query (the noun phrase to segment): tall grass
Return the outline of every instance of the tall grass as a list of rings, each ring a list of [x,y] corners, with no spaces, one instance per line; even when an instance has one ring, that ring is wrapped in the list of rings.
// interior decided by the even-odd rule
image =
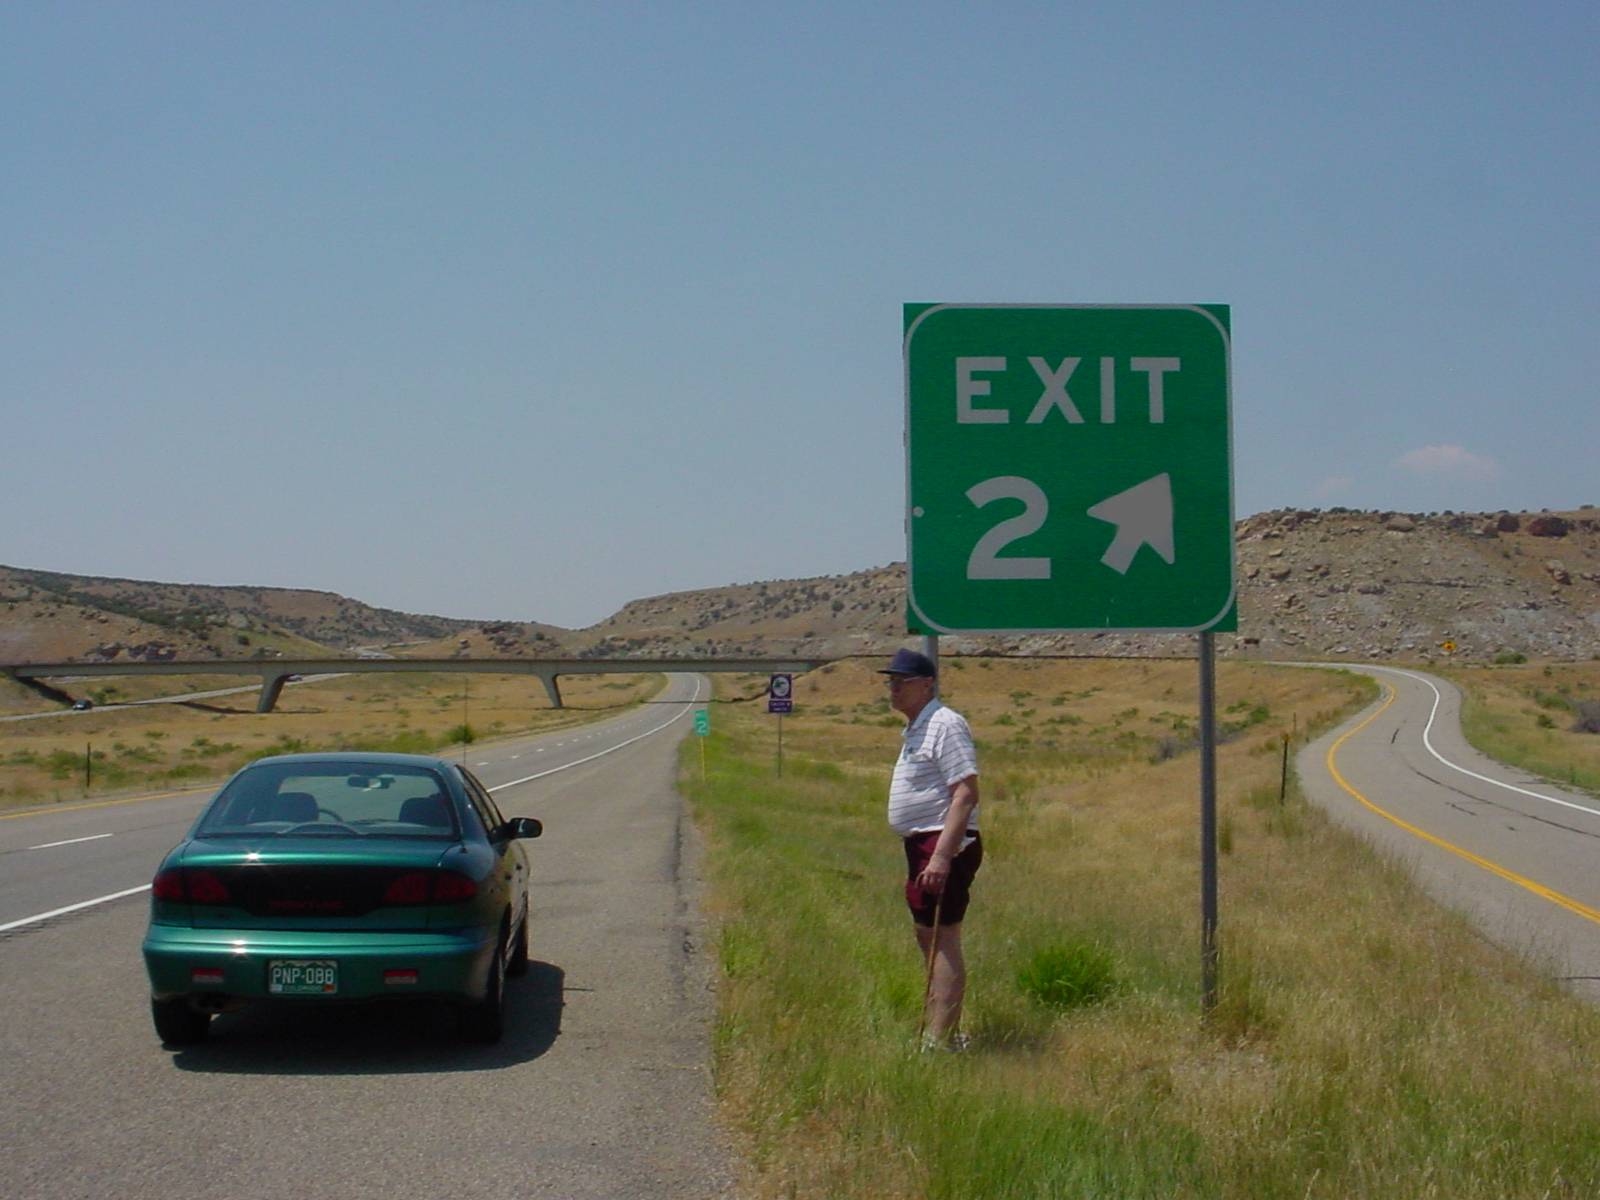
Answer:
[[[1600,795],[1600,734],[1586,728],[1582,717],[1600,702],[1600,663],[1592,662],[1515,665],[1455,670],[1446,673],[1463,691],[1462,729],[1469,742],[1486,754],[1554,781]]]
[[[753,1164],[749,1188],[757,1196],[920,1197],[1570,1197],[1600,1195],[1600,1017],[1424,900],[1401,871],[1382,862],[1291,794],[1277,802],[1280,732],[1319,724],[1371,694],[1354,678],[1222,664],[1220,687],[1270,711],[1219,752],[1219,789],[1234,841],[1222,867],[1222,991],[1210,1020],[1199,1015],[1197,764],[1194,754],[1162,755],[1118,735],[1150,719],[1127,716],[1129,692],[1143,692],[1146,714],[1193,704],[1189,664],[1041,667],[1020,681],[1011,667],[950,672],[947,688],[983,738],[1000,712],[1017,718],[1001,743],[983,742],[985,860],[964,934],[971,978],[966,1023],[976,1048],[961,1057],[914,1054],[923,974],[899,891],[904,859],[881,817],[895,733],[850,722],[850,712],[876,695],[851,666],[809,680],[785,729],[784,777],[774,777],[771,720],[740,705],[718,714],[702,783],[697,748],[686,747],[682,783],[708,836],[722,980],[716,1045],[718,1090]],[[1039,738],[1055,692],[1104,740],[1099,754],[1071,756],[1017,740],[1018,726]],[[1098,979],[1092,998],[1050,984]]]

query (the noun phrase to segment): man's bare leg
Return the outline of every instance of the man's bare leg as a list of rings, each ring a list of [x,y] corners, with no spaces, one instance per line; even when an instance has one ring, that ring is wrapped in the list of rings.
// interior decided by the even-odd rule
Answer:
[[[940,1045],[946,1045],[959,1027],[966,981],[966,973],[961,942],[961,924],[939,926],[931,980],[925,1008],[925,1040]],[[916,925],[915,929],[924,965],[934,942],[935,928]]]

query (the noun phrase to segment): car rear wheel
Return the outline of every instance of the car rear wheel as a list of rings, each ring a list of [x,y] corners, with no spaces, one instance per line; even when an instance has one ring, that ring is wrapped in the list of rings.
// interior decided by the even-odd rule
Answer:
[[[500,1041],[503,1031],[504,1015],[505,944],[503,940],[497,947],[490,969],[485,994],[481,1000],[468,1002],[460,1009],[459,1026],[461,1036],[467,1040],[486,1044]]]
[[[162,1000],[152,999],[151,1004],[152,1015],[155,1028],[162,1042],[169,1045],[189,1045],[204,1041],[207,1037],[211,1020],[211,1014],[194,1010],[184,998]]]
[[[509,960],[506,966],[506,975],[511,978],[520,978],[529,971],[530,935],[528,925],[528,915],[525,911],[524,918],[520,924],[516,940]]]

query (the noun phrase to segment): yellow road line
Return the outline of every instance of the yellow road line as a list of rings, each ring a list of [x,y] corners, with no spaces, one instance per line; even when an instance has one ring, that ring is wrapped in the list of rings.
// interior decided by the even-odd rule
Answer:
[[[1428,832],[1388,812],[1375,804],[1350,784],[1339,771],[1334,757],[1344,742],[1367,727],[1395,701],[1397,693],[1391,685],[1383,684],[1388,698],[1365,720],[1334,741],[1326,755],[1326,768],[1337,783],[1367,809],[1417,837],[1485,870],[1585,919],[1600,925],[1600,910],[1549,888]]]

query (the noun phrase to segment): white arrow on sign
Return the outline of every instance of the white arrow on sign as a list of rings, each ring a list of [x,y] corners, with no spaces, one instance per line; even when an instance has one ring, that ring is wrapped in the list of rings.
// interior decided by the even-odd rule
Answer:
[[[1121,574],[1126,573],[1140,547],[1147,544],[1169,565],[1174,564],[1173,513],[1170,475],[1163,473],[1098,503],[1086,511],[1090,517],[1118,526],[1116,534],[1101,562]]]

